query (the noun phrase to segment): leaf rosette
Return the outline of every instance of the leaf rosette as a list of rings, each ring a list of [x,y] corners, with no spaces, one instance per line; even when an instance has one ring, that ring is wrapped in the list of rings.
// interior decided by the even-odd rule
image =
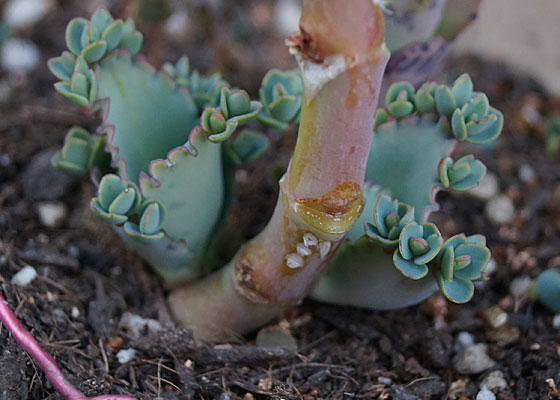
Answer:
[[[121,178],[113,174],[107,174],[102,179],[99,185],[98,192],[98,196],[92,199],[91,204],[91,208],[96,215],[105,221],[111,224],[121,224],[127,221],[137,210],[142,200],[139,189],[133,184],[124,182]]]
[[[490,258],[490,251],[485,245],[485,238],[481,235],[475,235],[467,237],[463,234],[459,234],[448,239],[444,244],[435,261],[439,268],[435,275],[439,287],[446,298],[456,303],[463,303],[470,300],[474,292],[474,286],[473,281],[483,278],[483,271],[487,264]]]
[[[381,195],[378,199],[374,207],[374,223],[367,223],[365,226],[366,235],[373,241],[381,246],[394,247],[398,246],[400,234],[405,226],[414,220],[414,208],[406,203],[400,202],[396,199],[392,199],[387,195]]]
[[[263,110],[257,115],[257,120],[266,126],[281,130],[287,129],[290,125],[298,122],[300,117],[303,95],[303,84],[299,70],[285,71],[274,69],[268,72],[263,79],[259,93],[261,103],[263,104]]]
[[[450,188],[457,191],[464,191],[472,188],[478,185],[486,172],[486,168],[482,162],[475,159],[473,155],[466,155],[453,162],[452,158],[447,157],[441,161],[438,169],[440,181],[445,188]]]
[[[415,222],[409,222],[402,230],[399,237],[399,245],[393,255],[393,261],[396,268],[404,275],[413,280],[420,279],[427,275],[429,271],[428,263],[436,257],[443,243],[441,234],[435,225],[431,223],[425,223],[419,224]]]

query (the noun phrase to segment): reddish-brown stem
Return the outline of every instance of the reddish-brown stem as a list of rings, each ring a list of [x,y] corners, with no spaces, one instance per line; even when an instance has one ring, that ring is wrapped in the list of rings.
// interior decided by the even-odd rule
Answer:
[[[66,379],[51,356],[46,352],[27,330],[23,327],[9,307],[7,302],[0,293],[0,320],[15,339],[29,354],[39,365],[41,369],[45,372],[47,378],[55,390],[66,399],[71,400],[84,400],[88,399],[103,400],[135,400],[132,397],[123,395],[111,395],[113,394],[99,396],[92,398],[87,397],[72,386]]]
[[[210,339],[219,339],[235,334],[247,333],[273,318],[284,309],[301,301],[309,292],[338,245],[359,217],[364,203],[362,188],[373,130],[375,110],[384,69],[389,55],[384,43],[384,21],[381,9],[370,0],[354,0],[348,3],[337,0],[305,0],[299,33],[289,39],[288,44],[300,63],[304,87],[304,101],[296,147],[287,172],[280,182],[280,193],[274,214],[266,227],[259,235],[242,247],[227,267],[189,286],[177,289],[170,295],[170,305],[177,320],[193,329],[195,334]]]

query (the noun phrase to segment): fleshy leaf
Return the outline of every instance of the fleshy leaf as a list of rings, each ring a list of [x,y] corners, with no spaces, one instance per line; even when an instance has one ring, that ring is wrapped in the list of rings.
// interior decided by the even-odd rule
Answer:
[[[191,251],[196,253],[204,246],[215,227],[220,217],[223,203],[224,191],[221,145],[209,142],[204,134],[195,134],[190,140],[190,146],[195,148],[197,152],[195,157],[184,147],[179,147],[169,153],[167,160],[159,160],[152,162],[149,169],[151,177],[143,174],[140,180],[141,190],[146,199],[159,201],[169,216],[163,222],[162,228],[172,240],[185,240],[186,244]]]
[[[261,133],[257,131],[244,129],[231,141],[223,143],[225,147],[224,149],[228,154],[230,158],[236,166],[238,166],[252,162],[259,158],[269,147],[269,139]]]
[[[165,158],[170,150],[185,143],[189,132],[197,123],[198,118],[195,104],[189,95],[161,76],[131,61],[129,57],[118,55],[103,60],[96,73],[99,90],[99,98],[110,98],[105,124],[110,132],[109,144],[114,154],[114,162],[120,167],[126,167],[127,175],[133,182],[137,182],[141,171],[147,172],[151,160]]]
[[[451,301],[457,303],[464,303],[469,301],[472,297],[474,293],[474,286],[472,282],[468,280],[456,279],[451,280],[453,281],[446,281],[443,277],[439,272],[436,276],[436,280],[441,291],[446,298]]]
[[[560,313],[560,271],[557,269],[547,269],[539,275],[536,281],[536,291],[540,302],[553,312]]]
[[[419,302],[430,296],[438,288],[432,275],[428,274],[423,278],[415,280],[406,277],[394,266],[393,255],[380,247],[373,245],[365,238],[354,243],[344,242],[336,253],[316,286],[311,294],[311,298],[323,302],[362,307],[373,309],[392,309],[405,307]],[[419,266],[414,266],[415,272]]]
[[[66,31],[66,44],[69,50],[76,56],[81,54],[83,47],[81,43],[81,39],[83,33],[87,27],[88,21],[82,18],[76,18],[71,21],[68,25]]]
[[[395,267],[405,276],[411,279],[416,280],[420,279],[424,277],[428,274],[429,270],[426,264],[419,265],[403,258],[397,249],[394,253],[393,259]]]

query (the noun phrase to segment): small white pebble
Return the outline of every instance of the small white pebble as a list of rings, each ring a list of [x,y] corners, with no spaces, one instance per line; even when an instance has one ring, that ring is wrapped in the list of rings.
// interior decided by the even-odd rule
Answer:
[[[303,242],[306,247],[310,248],[314,247],[318,244],[318,240],[316,236],[314,234],[310,233],[305,233],[303,236]]]
[[[74,318],[78,318],[80,316],[80,312],[78,308],[75,306],[73,306],[71,310],[71,316]]]
[[[162,328],[161,324],[156,320],[142,317],[138,315],[126,312],[121,316],[120,325],[128,329],[131,335],[134,339],[138,339],[145,334],[151,334],[160,331]]]
[[[532,283],[532,279],[527,276],[522,276],[516,278],[511,282],[509,290],[511,295],[516,299],[521,299],[526,297],[529,289]]]
[[[286,256],[286,263],[289,268],[294,269],[301,268],[304,264],[304,260],[300,255],[295,253],[291,253]]]
[[[492,172],[487,172],[478,185],[473,188],[468,190],[466,193],[470,196],[483,201],[487,201],[493,197],[498,194],[499,185],[498,178]]]
[[[297,252],[300,256],[305,257],[309,256],[313,253],[312,252],[304,243],[299,243],[297,246]]]
[[[495,365],[495,361],[488,356],[487,352],[488,346],[483,343],[478,343],[467,347],[459,351],[453,358],[453,365],[455,370],[461,374],[465,374],[472,375],[479,374],[492,367]]]
[[[4,42],[0,50],[0,59],[2,68],[11,73],[18,73],[31,71],[37,66],[40,60],[40,53],[38,47],[31,41],[12,37],[8,37]]]
[[[474,339],[473,335],[468,332],[464,331],[458,333],[456,340],[455,350],[458,351],[462,349],[470,346],[474,344]]]
[[[500,306],[495,305],[490,307],[484,311],[484,316],[488,324],[493,328],[497,328],[503,325],[507,322],[509,318],[508,314],[499,307]]]
[[[556,314],[553,318],[553,322],[552,320],[553,327],[557,329],[560,328],[560,314]]]
[[[447,327],[448,324],[442,316],[437,316],[433,318],[433,323],[434,329],[438,331],[443,329]]]
[[[136,350],[131,348],[129,349],[123,349],[119,351],[116,355],[117,359],[118,359],[119,363],[124,364],[128,363],[130,361],[134,358],[136,354]]]
[[[496,396],[486,387],[484,386],[478,393],[476,397],[476,400],[496,400]]]
[[[187,359],[184,363],[184,367],[191,370],[194,368],[194,363],[191,359]]]
[[[36,269],[31,266],[26,266],[22,268],[22,269],[12,276],[11,281],[12,284],[20,286],[26,286],[30,283],[36,278],[37,274]]]
[[[320,258],[325,258],[329,253],[331,249],[332,245],[330,241],[323,241],[319,244],[319,248]]]
[[[378,382],[383,384],[387,386],[390,386],[392,384],[392,380],[389,378],[381,376],[380,375],[377,379]]]
[[[529,183],[534,181],[536,177],[536,174],[534,170],[531,166],[527,164],[523,164],[519,169],[518,174],[520,180],[526,183]]]
[[[521,113],[525,120],[531,124],[537,124],[542,118],[542,117],[539,111],[533,106],[526,104],[528,105],[524,105],[521,109]]]
[[[0,155],[0,165],[1,165],[5,167],[9,166],[11,162],[11,159],[9,155],[7,154],[4,154]]]
[[[512,219],[515,213],[515,208],[512,202],[507,195],[500,195],[493,198],[487,203],[485,208],[485,212],[489,220],[493,223],[498,225],[505,224],[509,223]]]
[[[59,202],[42,202],[37,205],[37,210],[40,222],[45,226],[49,228],[56,228],[61,226],[65,220],[67,216],[68,212],[66,207],[63,203]]]
[[[486,388],[494,393],[507,388],[508,386],[505,376],[503,372],[499,370],[494,370],[485,376],[480,384],[480,388],[482,389]]]
[[[173,39],[178,39],[184,38],[188,30],[189,22],[189,16],[186,9],[180,8],[169,17],[165,23],[164,30],[167,35]]]
[[[53,0],[11,0],[6,5],[4,9],[4,19],[7,25],[17,29],[29,26],[41,20],[44,16],[51,8],[53,4]]]

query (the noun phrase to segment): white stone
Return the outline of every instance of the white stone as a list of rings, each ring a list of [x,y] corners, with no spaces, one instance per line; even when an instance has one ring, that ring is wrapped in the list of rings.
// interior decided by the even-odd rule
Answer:
[[[483,387],[481,391],[479,391],[476,397],[476,400],[496,400],[496,396],[488,389],[489,388]]]
[[[473,335],[468,332],[464,331],[460,332],[459,332],[456,338],[455,349],[457,351],[461,350],[474,344],[474,339]]]
[[[289,268],[294,269],[301,268],[304,264],[304,259],[299,254],[295,253],[291,253],[286,256],[286,263]]]
[[[119,351],[116,355],[117,359],[118,359],[119,363],[124,364],[128,363],[130,361],[134,358],[136,354],[136,350],[132,348],[128,349],[123,349]]]
[[[164,26],[164,30],[166,34],[170,37],[175,39],[179,39],[184,38],[187,33],[189,22],[189,16],[186,9],[180,8],[169,17]]]
[[[30,283],[36,278],[37,274],[36,269],[31,266],[26,266],[22,268],[22,269],[12,276],[11,281],[12,284],[20,286],[26,286]]]
[[[138,339],[145,334],[150,334],[155,333],[161,330],[162,328],[161,324],[156,320],[142,317],[138,315],[127,312],[125,312],[121,318],[120,322],[121,326],[125,327],[131,335],[133,339]]]
[[[495,305],[488,308],[484,311],[484,316],[488,324],[493,328],[497,328],[504,325],[508,322],[509,318],[508,314],[499,307],[500,306]]]
[[[485,387],[493,392],[497,392],[506,388],[508,385],[503,372],[499,370],[495,370],[486,375],[480,384],[481,389],[485,388]]]
[[[389,378],[381,376],[380,375],[377,379],[378,382],[383,384],[387,386],[390,386],[392,384],[392,380]]]
[[[527,276],[516,277],[511,283],[510,286],[509,291],[513,298],[517,300],[524,299],[527,295],[532,283],[532,279]]]
[[[289,36],[299,30],[299,20],[301,13],[301,3],[294,0],[279,0],[276,5],[274,15],[275,27],[279,35],[283,37]]]
[[[37,205],[37,210],[40,222],[45,226],[49,228],[57,228],[61,226],[65,220],[67,216],[68,212],[66,207],[64,203],[58,202],[42,202]]]
[[[80,316],[80,312],[78,308],[75,306],[73,306],[71,310],[71,316],[76,319],[77,318]]]
[[[27,72],[34,69],[38,64],[40,60],[40,53],[38,48],[32,41],[12,37],[8,37],[4,42],[1,48],[0,55],[0,60],[2,68],[9,72],[14,73]]]
[[[456,371],[462,374],[478,374],[494,366],[495,362],[487,354],[487,344],[479,343],[466,347],[457,353],[453,360],[453,364]]]
[[[495,174],[491,172],[487,172],[478,185],[466,191],[468,195],[479,200],[487,201],[493,197],[498,194],[499,184],[498,179]]]
[[[485,212],[489,220],[493,223],[498,225],[505,224],[509,223],[512,219],[515,212],[515,208],[512,202],[507,195],[500,195],[493,198],[487,203],[485,208]]]
[[[556,314],[553,318],[552,323],[554,328],[558,329],[559,327],[560,329],[560,314]]]
[[[53,2],[52,0],[11,0],[6,5],[4,9],[4,20],[7,25],[13,28],[22,28],[33,25],[35,23],[41,20],[48,11],[52,8]]]
[[[526,183],[529,183],[534,181],[536,177],[536,174],[534,170],[531,166],[527,164],[523,164],[519,169],[518,173],[520,180]]]

